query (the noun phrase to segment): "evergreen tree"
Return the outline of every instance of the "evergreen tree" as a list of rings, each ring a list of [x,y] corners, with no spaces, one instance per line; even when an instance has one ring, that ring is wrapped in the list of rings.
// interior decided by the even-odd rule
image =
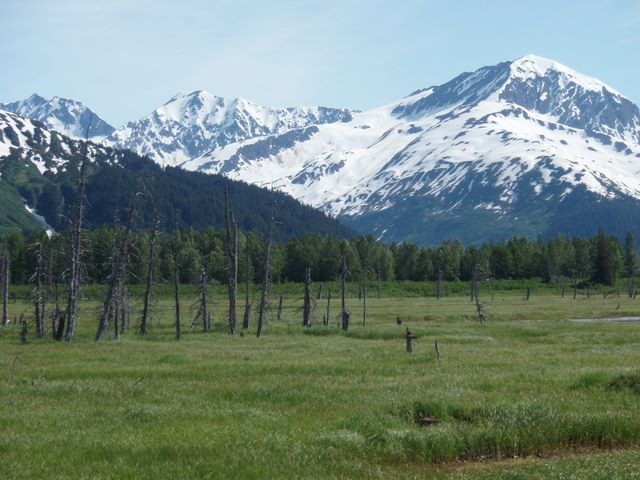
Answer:
[[[634,293],[634,289],[633,278],[636,274],[638,269],[638,261],[634,235],[632,232],[628,232],[625,238],[624,255],[624,260],[625,272],[628,284],[628,293],[629,297],[632,297]]]
[[[615,271],[614,256],[611,247],[611,243],[601,228],[594,240],[594,262],[593,282],[609,285],[613,285],[615,278]]]

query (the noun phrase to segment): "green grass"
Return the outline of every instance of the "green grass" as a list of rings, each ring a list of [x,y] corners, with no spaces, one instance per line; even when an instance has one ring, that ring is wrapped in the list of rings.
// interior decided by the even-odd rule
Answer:
[[[189,331],[195,295],[185,287],[184,336],[178,343],[173,339],[172,304],[167,298],[155,302],[152,332],[147,338],[136,337],[134,328],[118,341],[93,342],[98,302],[85,300],[77,338],[68,344],[30,338],[28,345],[20,345],[17,325],[0,329],[0,478],[244,478],[637,478],[640,467],[640,323],[574,323],[566,319],[640,314],[640,302],[621,297],[562,298],[551,291],[524,301],[521,291],[483,292],[483,304],[489,320],[483,327],[474,320],[474,306],[465,295],[437,300],[413,295],[368,299],[368,326],[361,327],[361,302],[351,297],[352,326],[346,334],[337,329],[338,301],[332,300],[331,327],[318,324],[325,310],[325,299],[317,302],[313,327],[302,328],[301,289],[290,285],[278,287],[285,296],[283,318],[278,322],[271,310],[264,338],[256,339],[252,331],[231,337],[224,332],[224,286],[214,288],[214,332]],[[413,354],[404,352],[404,327],[419,337]],[[427,415],[441,420],[434,426],[419,426],[416,420]],[[12,315],[28,310],[27,303],[10,304]],[[434,342],[437,338],[441,356],[435,359]],[[403,320],[401,327],[395,324],[396,315]]]
[[[21,231],[35,231],[42,228],[35,218],[26,209],[18,193],[4,181],[0,178],[0,239],[11,233],[15,233]]]

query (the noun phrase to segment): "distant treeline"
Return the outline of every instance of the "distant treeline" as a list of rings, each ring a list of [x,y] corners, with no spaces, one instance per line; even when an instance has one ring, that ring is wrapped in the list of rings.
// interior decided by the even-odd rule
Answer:
[[[464,247],[456,240],[444,241],[440,246],[424,248],[408,243],[386,245],[378,243],[369,235],[346,240],[328,236],[308,235],[272,246],[272,282],[303,281],[305,267],[310,266],[313,281],[319,282],[336,280],[339,276],[342,256],[346,256],[350,281],[360,281],[365,270],[369,281],[384,280],[470,280],[474,275],[483,279],[524,279],[537,278],[547,281],[556,281],[563,277],[575,280],[578,285],[597,284],[612,285],[617,278],[636,276],[638,267],[635,241],[632,234],[628,234],[623,245],[617,238],[602,231],[592,238],[564,238],[560,236],[550,240],[531,241],[525,238],[514,238],[504,242]],[[171,281],[173,269],[173,249],[177,242],[180,281],[184,283],[198,283],[202,260],[206,266],[208,278],[223,283],[227,282],[226,231],[211,229],[204,231],[190,229],[182,231],[178,238],[170,233],[161,233],[158,242],[156,281]],[[68,264],[68,240],[66,234],[48,238],[41,233],[27,235],[15,233],[6,237],[4,243],[9,255],[11,283],[26,285],[36,268],[35,246],[41,241],[49,253],[50,269],[61,279]],[[86,283],[103,283],[112,271],[112,256],[122,231],[104,227],[84,232],[84,275]],[[262,234],[253,231],[238,234],[239,280],[243,282],[247,274],[251,282],[261,282],[264,241]],[[128,258],[129,283],[143,283],[148,266],[150,233],[146,231],[132,233]]]

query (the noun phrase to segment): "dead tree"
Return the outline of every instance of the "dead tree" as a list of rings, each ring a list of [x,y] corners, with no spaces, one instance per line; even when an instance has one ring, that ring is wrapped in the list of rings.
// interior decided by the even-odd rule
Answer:
[[[58,248],[54,247],[54,242],[50,242],[50,247],[48,255],[47,280],[48,287],[48,295],[53,305],[50,315],[52,326],[52,338],[57,341],[63,340],[65,329],[65,311],[60,308],[59,273],[55,260],[57,260],[59,256]]]
[[[485,279],[486,277],[486,272],[480,272],[478,266],[476,265],[473,270],[472,277],[472,289],[471,293],[472,301],[475,300],[475,304],[477,313],[478,320],[480,324],[484,324],[486,317],[483,311],[482,306],[479,300],[478,289],[478,282],[480,278],[481,273]]]
[[[50,257],[48,275],[48,281],[50,285],[49,289],[53,296],[53,301],[54,307],[51,313],[52,333],[52,338],[57,341],[61,341],[63,338],[65,330],[65,324],[66,316],[65,312],[60,309],[59,300],[59,288],[57,279],[54,278],[53,255],[53,251],[50,251]]]
[[[365,255],[363,266],[363,271],[362,292],[363,308],[362,327],[366,326],[367,306],[367,259]]]
[[[2,325],[5,326],[9,323],[8,307],[9,299],[9,273],[10,263],[8,251],[7,251],[6,246],[3,250],[3,254],[1,264],[0,272],[2,287]]]
[[[283,296],[281,295],[280,294],[279,298],[277,314],[277,320],[280,321],[281,319],[283,304]]]
[[[304,295],[303,318],[303,326],[310,327],[311,305],[311,289],[310,285],[311,281],[311,270],[309,266],[305,267],[304,282]]]
[[[205,261],[204,257],[201,258],[200,279],[200,287],[198,307],[198,311],[192,323],[191,328],[193,330],[197,324],[197,323],[202,318],[204,332],[208,332],[208,323],[207,300],[207,275],[206,270]]]
[[[410,354],[413,350],[413,343],[418,337],[414,335],[410,332],[409,328],[407,327],[405,335],[406,343],[406,351]]]
[[[175,324],[176,338],[178,341],[181,337],[180,299],[179,291],[180,281],[179,262],[180,236],[179,225],[176,211],[175,225],[174,244],[172,249],[173,265],[173,279],[175,303]]]
[[[345,255],[342,255],[342,266],[340,275],[341,285],[341,326],[342,330],[347,331],[349,326],[350,313],[347,311],[346,304],[346,288],[347,290],[346,280],[348,273],[346,257]]]
[[[131,297],[130,293],[125,285],[122,290],[120,305],[121,309],[121,326],[120,333],[123,334],[129,329],[130,323],[131,301]]]
[[[471,284],[470,294],[471,296],[471,302],[477,302],[478,293],[477,292],[478,269],[476,264],[473,269],[472,273]]]
[[[101,339],[108,326],[109,320],[117,316],[123,298],[127,271],[126,271],[129,240],[136,208],[136,203],[139,193],[135,193],[128,212],[127,221],[120,243],[117,256],[113,260],[113,264],[112,273],[107,281],[107,291],[101,308],[100,317],[95,339],[97,342]],[[118,336],[118,330],[116,327],[116,339]]]
[[[476,298],[476,306],[478,319],[480,324],[484,324],[486,318],[481,305],[477,297]]]
[[[377,270],[377,298],[380,299],[381,297],[381,276],[382,278],[381,270],[381,261],[379,257],[378,261]]]
[[[120,333],[120,323],[121,315],[120,317],[121,311],[120,301],[121,299],[118,294],[114,302],[114,310],[112,314],[113,321],[114,327],[114,339],[119,339]]]
[[[36,269],[29,282],[34,285],[33,292],[33,301],[36,329],[36,336],[39,338],[43,338],[45,333],[45,306],[46,300],[45,283],[46,269],[44,248],[42,242],[38,242],[36,249]]]
[[[237,232],[237,223],[233,214],[230,209],[229,202],[228,186],[225,186],[225,214],[227,234],[228,268],[228,282],[229,304],[229,316],[228,329],[230,334],[235,334],[237,326],[237,290],[238,268],[238,258],[237,251],[238,247]]]
[[[259,308],[258,317],[257,338],[261,337],[266,315],[267,298],[270,279],[270,253],[272,241],[274,223],[275,221],[275,200],[272,198],[271,215],[267,236],[265,240],[264,258],[263,279]]]
[[[59,311],[57,317],[57,329],[55,335],[55,340],[60,341],[63,339],[63,335],[65,330],[66,317],[66,313],[63,311]]]
[[[438,300],[444,297],[445,292],[444,289],[444,275],[441,268],[438,269],[437,278],[437,292],[436,297]]]
[[[66,324],[65,341],[69,341],[73,338],[77,321],[77,305],[79,298],[82,267],[81,263],[83,250],[82,247],[82,225],[84,216],[86,181],[86,168],[88,153],[88,136],[91,125],[89,124],[86,130],[85,141],[83,145],[83,155],[79,171],[79,180],[78,199],[74,214],[70,236],[70,253],[69,257],[70,263],[68,274],[69,283],[68,292],[68,298],[66,312]]]
[[[332,290],[328,289],[327,296],[327,303],[325,320],[324,324],[327,325],[329,325],[330,319],[330,309],[331,295],[331,291]]]
[[[54,242],[49,242],[49,247],[47,251],[46,282],[46,295],[47,301],[51,301],[53,305],[53,309],[49,311],[49,316],[51,324],[51,334],[53,340],[62,340],[57,335],[58,324],[60,320],[61,316],[59,305],[59,293],[58,282],[56,276],[56,271],[54,267],[54,260],[57,255],[56,251],[54,248]],[[65,332],[62,329],[62,334]]]
[[[575,271],[573,271],[572,274],[573,292],[573,300],[576,300],[577,292],[577,275]]]
[[[21,344],[24,344],[23,345],[28,343],[28,324],[24,314],[20,314],[19,325],[20,323],[20,336]]]
[[[251,267],[250,262],[249,248],[248,237],[245,243],[245,260],[246,264],[245,269],[245,276],[244,280],[245,286],[245,307],[244,311],[242,328],[245,330],[250,328],[250,324],[251,308],[249,288],[250,272]]]
[[[146,281],[146,286],[144,296],[142,317],[141,321],[139,335],[146,335],[148,331],[149,315],[150,302],[152,294],[155,265],[155,250],[160,227],[158,214],[155,214],[154,223],[151,236],[149,243],[149,260]]]

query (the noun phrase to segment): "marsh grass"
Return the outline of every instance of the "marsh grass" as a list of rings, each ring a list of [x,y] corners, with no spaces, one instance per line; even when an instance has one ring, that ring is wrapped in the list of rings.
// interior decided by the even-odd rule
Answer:
[[[31,338],[28,345],[19,345],[18,326],[10,325],[0,332],[0,478],[418,478],[534,478],[581,473],[577,478],[589,478],[594,471],[623,475],[640,462],[631,453],[640,446],[640,413],[637,366],[640,361],[640,324],[574,323],[565,319],[598,317],[620,305],[619,312],[640,313],[640,304],[625,298],[560,299],[559,295],[535,295],[526,303],[519,292],[499,291],[484,305],[490,321],[481,327],[474,319],[474,306],[465,295],[438,300],[413,296],[370,298],[367,328],[355,322],[346,334],[336,327],[337,305],[331,310],[332,326],[319,325],[323,307],[316,307],[313,327],[302,328],[301,295],[286,292],[282,321],[277,322],[272,309],[264,337],[258,340],[251,329],[242,337],[225,334],[224,297],[214,288],[214,331],[207,333],[186,330],[180,342],[173,340],[172,303],[164,298],[155,302],[151,335],[140,339],[131,331],[117,341],[92,342],[98,302],[84,301],[77,339],[68,344]],[[404,352],[404,327],[419,337],[413,355]],[[415,420],[422,415],[441,419],[438,425],[420,427]],[[361,303],[353,297],[348,302],[355,318]],[[12,312],[29,309],[27,303],[10,304]],[[437,338],[442,356],[436,361],[433,344]],[[586,470],[579,470],[580,458],[585,458]],[[397,314],[404,320],[401,326],[394,324]],[[516,464],[502,460],[525,457]],[[196,313],[186,308],[185,319]]]

